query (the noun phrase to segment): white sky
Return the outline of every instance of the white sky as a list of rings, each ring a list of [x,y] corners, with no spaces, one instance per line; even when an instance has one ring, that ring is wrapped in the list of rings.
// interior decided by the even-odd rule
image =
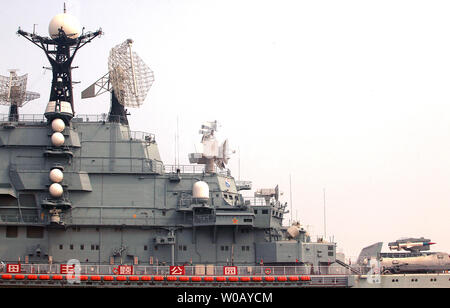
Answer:
[[[73,79],[82,83],[75,85],[75,109],[78,114],[95,114],[109,111],[109,95],[81,102],[80,92],[107,72],[107,57],[111,48],[129,38],[135,39],[134,49],[153,70],[156,79],[143,107],[131,111],[131,129],[155,133],[163,160],[168,164],[174,163],[176,122],[179,117],[181,163],[188,163],[187,155],[199,140],[198,130],[204,121],[218,120],[221,125],[220,136],[228,138],[232,147],[241,153],[233,157],[229,166],[236,178],[240,172],[241,180],[252,180],[254,188],[269,188],[279,184],[285,201],[289,202],[289,175],[292,175],[293,214],[316,235],[323,235],[323,189],[326,188],[327,218],[327,233],[348,256],[356,256],[361,248],[378,241],[389,242],[403,236],[414,237],[424,236],[438,243],[434,249],[450,252],[449,226],[450,196],[450,1],[368,1],[206,0],[202,1],[140,0],[81,1],[67,1],[68,12],[76,16],[87,30],[94,31],[101,27],[106,34],[80,50],[74,62]],[[21,114],[43,113],[50,91],[51,74],[41,68],[49,65],[41,50],[16,34],[18,27],[31,33],[35,23],[37,33],[46,37],[50,19],[62,11],[63,1],[1,0],[0,21],[1,60],[0,74],[7,75],[10,68],[20,68],[19,74],[29,73],[28,90],[41,93],[41,98],[20,109]],[[8,107],[2,106],[0,112],[7,113]]]

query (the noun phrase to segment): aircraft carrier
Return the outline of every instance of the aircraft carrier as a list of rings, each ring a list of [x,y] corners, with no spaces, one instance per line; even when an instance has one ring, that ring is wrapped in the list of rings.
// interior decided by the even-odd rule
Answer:
[[[0,286],[31,287],[213,287],[397,287],[450,287],[450,275],[444,273],[396,275],[373,274],[367,264],[351,266],[336,258],[336,243],[323,240],[314,241],[300,223],[294,222],[289,226],[282,225],[288,204],[280,201],[278,187],[256,189],[253,197],[245,198],[241,192],[252,189],[251,182],[237,181],[226,167],[231,155],[227,141],[219,142],[215,135],[218,126],[216,121],[207,122],[200,126],[201,150],[189,154],[190,165],[167,165],[161,160],[156,136],[152,133],[131,131],[128,121],[127,107],[138,107],[143,103],[154,80],[153,72],[132,49],[132,39],[111,48],[107,72],[81,94],[84,100],[107,92],[110,96],[110,111],[99,115],[77,115],[75,111],[71,72],[73,59],[80,49],[103,34],[101,29],[94,32],[84,32],[75,19],[65,12],[51,19],[48,38],[18,29],[18,34],[43,51],[51,65],[53,76],[48,104],[42,114],[34,115],[20,114],[20,108],[27,102],[37,98],[39,94],[26,91],[26,75],[19,77],[14,69],[0,79],[0,102],[10,107],[10,112],[0,118]]]

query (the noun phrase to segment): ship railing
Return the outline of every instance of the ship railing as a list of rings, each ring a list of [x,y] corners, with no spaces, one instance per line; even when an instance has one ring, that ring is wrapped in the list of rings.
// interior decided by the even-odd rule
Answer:
[[[19,114],[17,118],[11,119],[9,114],[0,114],[0,122],[47,122],[47,120],[43,114]],[[108,119],[108,115],[103,113],[104,114],[90,115],[77,115],[72,119],[76,122],[106,122]]]
[[[264,198],[258,197],[244,197],[244,201],[247,206],[271,206],[280,209],[282,209],[287,206],[285,205],[288,203],[284,204],[283,204],[279,201],[270,200],[268,203]]]
[[[205,172],[205,166],[203,165],[165,165],[165,169],[166,173],[178,173],[197,174],[201,174]],[[231,173],[229,169],[220,170],[220,168],[216,167],[215,168],[215,173],[226,176],[230,176]]]
[[[252,188],[252,182],[250,181],[235,181],[237,189],[238,190],[251,190]]]
[[[91,156],[84,156],[82,157],[77,157],[73,159],[73,164],[80,168],[85,170],[90,173],[107,173],[113,171],[119,173],[153,173],[162,174],[164,169],[162,162],[146,158],[138,157],[114,157],[114,164],[111,164],[111,158]],[[10,170],[25,171],[36,171],[40,172],[45,170],[42,165],[28,163],[24,162],[19,164],[11,164]]]
[[[244,197],[244,201],[246,205],[253,206],[268,206],[265,199],[264,198],[254,197]]]
[[[188,196],[182,195],[179,199],[177,204],[178,206],[178,208],[189,208],[191,206],[192,202],[192,196]]]
[[[99,123],[112,122],[121,123],[127,123],[127,117],[122,116],[118,115],[114,115],[112,116],[105,113],[100,113],[102,114],[77,114],[73,119],[74,122],[78,122]]]
[[[224,272],[224,266],[204,265],[193,265],[184,266],[184,275],[187,276],[277,276],[296,276],[305,275],[326,276],[330,275],[337,276],[355,275],[347,269],[336,265],[314,267],[306,265],[296,266],[236,266],[237,270],[234,275],[230,275]],[[33,264],[20,262],[21,274],[64,274],[62,264]],[[79,273],[82,275],[113,275],[118,274],[119,265],[81,264]],[[132,267],[132,275],[160,275],[167,276],[171,275],[171,267],[168,265],[135,265],[127,264]],[[6,273],[7,264],[16,264],[19,262],[5,262],[0,265],[0,272]],[[325,284],[331,282],[325,279],[321,282]],[[360,268],[361,272],[367,272]]]
[[[44,224],[48,221],[46,218],[42,219],[42,218],[36,215],[22,215],[19,214],[15,215],[0,215],[0,224],[16,223],[27,224]]]
[[[318,286],[323,285],[323,286],[332,285],[346,285],[348,284],[348,280],[346,276],[334,276],[336,275],[330,276],[325,276],[321,275],[323,276],[315,276],[311,277],[311,284],[314,285]]]
[[[104,122],[108,121],[108,114],[104,113],[101,114],[89,115],[85,114],[79,115],[76,115],[73,119],[73,121],[78,122],[91,122],[95,123]]]
[[[193,220],[194,224],[208,224],[215,223],[216,221],[216,215],[212,214],[205,214],[201,215],[195,215],[193,216]]]
[[[0,114],[0,122],[45,122],[47,121],[44,115],[42,114],[19,114],[17,118],[11,119],[9,115],[10,114]]]
[[[145,141],[150,143],[154,143],[156,139],[154,134],[146,132],[138,131],[130,131],[130,139],[133,140],[140,140]]]

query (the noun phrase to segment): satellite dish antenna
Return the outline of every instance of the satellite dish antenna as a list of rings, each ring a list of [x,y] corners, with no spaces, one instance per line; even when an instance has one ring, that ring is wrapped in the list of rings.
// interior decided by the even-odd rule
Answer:
[[[11,68],[9,77],[4,76],[0,76],[0,105],[10,105],[9,116],[9,121],[18,121],[18,108],[24,106],[28,102],[32,100],[36,99],[40,97],[40,93],[30,92],[26,91],[27,79],[28,75],[17,76],[17,70]]]
[[[87,88],[82,93],[82,99],[95,97],[106,92],[111,92],[111,108],[109,114],[109,122],[119,122],[123,124],[128,124],[127,115],[125,107],[139,108],[142,105],[154,81],[154,76],[153,72],[136,53],[132,51],[133,40],[129,39],[111,49],[108,61],[108,73]]]

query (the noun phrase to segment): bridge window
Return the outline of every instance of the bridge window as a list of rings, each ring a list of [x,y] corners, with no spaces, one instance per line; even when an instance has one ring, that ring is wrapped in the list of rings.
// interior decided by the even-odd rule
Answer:
[[[27,238],[43,238],[44,236],[44,228],[41,227],[29,226],[27,228],[26,234],[27,232]]]
[[[18,227],[16,226],[7,226],[6,229],[6,237],[9,238],[17,238],[18,236]]]

